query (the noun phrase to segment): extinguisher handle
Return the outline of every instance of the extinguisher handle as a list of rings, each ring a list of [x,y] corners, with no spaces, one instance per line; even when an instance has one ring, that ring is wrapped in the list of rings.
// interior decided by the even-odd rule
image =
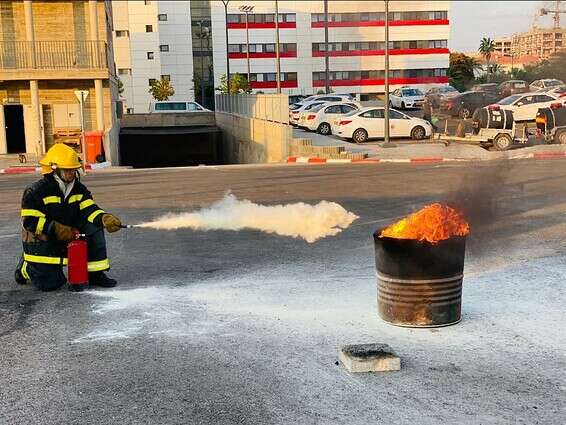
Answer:
[[[85,238],[87,235],[83,233],[81,233],[77,230],[75,229],[73,230],[74,238],[75,240],[79,240]]]

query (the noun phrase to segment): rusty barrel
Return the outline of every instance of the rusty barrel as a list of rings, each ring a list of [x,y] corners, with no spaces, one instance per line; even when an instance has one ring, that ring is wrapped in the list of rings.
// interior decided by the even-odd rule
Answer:
[[[377,296],[378,314],[385,321],[397,326],[414,327],[437,327],[455,324],[461,320],[462,287],[466,237],[456,237],[433,244],[425,241],[379,237],[380,229],[374,235],[376,266],[378,290]]]

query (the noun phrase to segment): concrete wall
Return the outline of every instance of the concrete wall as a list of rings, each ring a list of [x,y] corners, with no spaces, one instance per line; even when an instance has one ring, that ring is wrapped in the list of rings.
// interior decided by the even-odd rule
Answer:
[[[214,112],[192,112],[190,113],[166,113],[126,114],[122,117],[121,123],[121,127],[158,127],[193,126],[213,126],[216,124]]]
[[[289,145],[292,138],[292,129],[289,125],[220,112],[216,112],[216,125],[222,130],[223,136],[222,149],[225,163],[271,163],[285,161],[288,155]]]

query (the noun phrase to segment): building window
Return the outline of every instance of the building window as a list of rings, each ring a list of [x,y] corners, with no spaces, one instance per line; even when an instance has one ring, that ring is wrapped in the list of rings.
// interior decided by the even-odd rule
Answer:
[[[127,108],[126,110],[127,114],[133,114],[134,112],[134,108]]]
[[[159,48],[161,52],[169,52],[169,45],[160,45]]]
[[[118,69],[118,74],[121,75],[131,75],[131,69],[127,68],[121,68],[123,69]]]
[[[154,58],[154,52],[147,52],[147,59],[149,60],[153,60]]]
[[[150,78],[148,81],[149,86],[151,86],[157,82],[158,81],[154,78]]]
[[[167,14],[158,14],[158,21],[167,21],[168,19]]]
[[[118,38],[125,37],[129,37],[129,31],[127,30],[116,30],[116,37]]]
[[[167,81],[171,81],[171,76],[167,74],[163,75],[161,75],[161,79]]]
[[[145,27],[146,33],[150,33],[153,32],[153,26],[151,25],[146,25]]]

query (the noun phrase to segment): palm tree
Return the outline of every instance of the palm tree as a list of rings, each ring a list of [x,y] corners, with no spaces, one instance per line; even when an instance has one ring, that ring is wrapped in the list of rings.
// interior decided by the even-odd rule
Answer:
[[[491,56],[495,49],[494,41],[488,37],[483,37],[480,42],[480,46],[478,50],[486,60],[487,70],[487,81],[489,81],[490,62]]]

